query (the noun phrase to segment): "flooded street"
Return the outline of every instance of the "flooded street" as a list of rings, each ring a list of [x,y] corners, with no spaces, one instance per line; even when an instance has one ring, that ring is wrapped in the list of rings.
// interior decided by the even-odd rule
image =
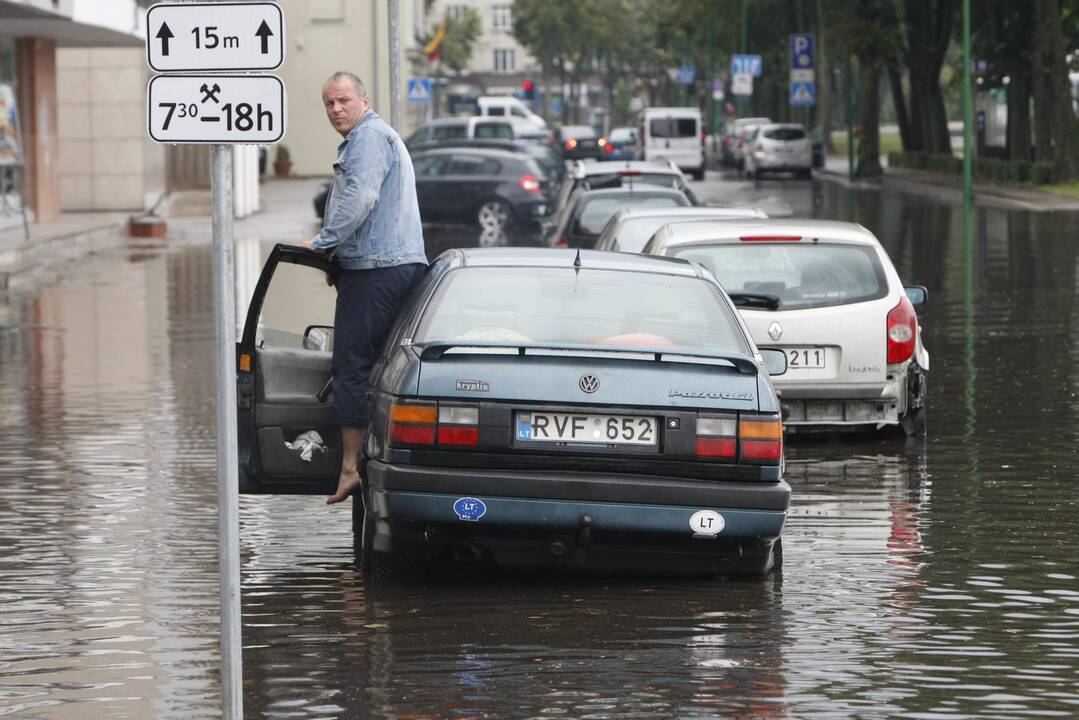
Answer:
[[[1079,215],[979,206],[967,238],[960,207],[931,191],[853,190],[828,181],[746,184],[712,176],[694,188],[705,202],[752,202],[771,212],[859,221],[880,237],[905,283],[926,285],[930,301],[919,315],[930,356],[928,438],[914,442],[897,435],[812,438],[788,443],[786,477],[794,491],[783,539],[783,567],[764,580],[706,581],[468,573],[427,582],[369,586],[352,562],[351,512],[314,497],[241,497],[245,716],[255,718],[534,718],[1075,717],[1079,710]],[[212,275],[207,219],[204,239],[112,251],[69,264],[32,286],[0,288],[0,678],[0,718],[219,718],[216,476]],[[262,224],[259,234],[238,238],[238,304],[243,311],[268,247],[310,237],[302,223]],[[429,256],[458,244],[536,244],[535,238],[485,237],[457,228],[428,231]]]

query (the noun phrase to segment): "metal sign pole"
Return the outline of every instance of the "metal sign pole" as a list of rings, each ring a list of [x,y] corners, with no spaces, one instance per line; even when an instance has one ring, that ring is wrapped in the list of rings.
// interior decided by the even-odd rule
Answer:
[[[218,403],[217,412],[218,452],[220,617],[222,706],[224,720],[242,720],[242,661],[240,596],[238,471],[235,348],[235,289],[233,227],[233,154],[231,145],[215,143],[212,147],[212,220],[217,360],[216,386]]]
[[[390,125],[400,133],[403,129],[402,121],[401,92],[400,43],[399,23],[400,11],[400,0],[389,0],[389,14],[388,23],[390,66]]]

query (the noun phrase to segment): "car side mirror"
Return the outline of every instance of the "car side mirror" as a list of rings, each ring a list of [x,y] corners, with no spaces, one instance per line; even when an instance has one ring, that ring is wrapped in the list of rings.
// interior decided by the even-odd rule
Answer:
[[[923,286],[905,286],[904,290],[907,297],[914,307],[925,304],[928,299],[928,290]]]
[[[770,376],[779,376],[785,374],[788,366],[786,352],[776,349],[766,348],[764,349],[759,349],[759,353]]]
[[[310,325],[305,330],[303,340],[303,350],[330,351],[333,349],[334,328],[330,326],[316,325]]]

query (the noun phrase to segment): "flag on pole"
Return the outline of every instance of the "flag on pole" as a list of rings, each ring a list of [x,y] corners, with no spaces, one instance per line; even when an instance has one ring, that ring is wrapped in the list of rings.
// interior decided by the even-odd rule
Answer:
[[[425,45],[424,51],[430,63],[439,59],[442,53],[441,46],[446,34],[445,21],[439,27],[432,39]]]

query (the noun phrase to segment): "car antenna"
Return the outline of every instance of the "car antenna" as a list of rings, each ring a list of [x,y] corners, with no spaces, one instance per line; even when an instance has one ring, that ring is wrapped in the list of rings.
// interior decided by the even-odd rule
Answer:
[[[576,271],[580,270],[582,265],[581,260],[580,252],[580,248],[578,248],[573,264]]]

